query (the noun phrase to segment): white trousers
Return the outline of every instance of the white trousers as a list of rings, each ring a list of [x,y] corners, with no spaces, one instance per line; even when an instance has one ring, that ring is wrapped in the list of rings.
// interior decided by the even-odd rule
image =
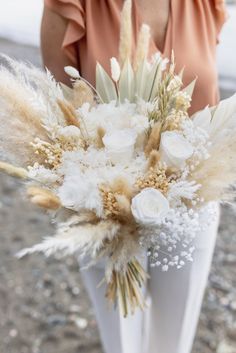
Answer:
[[[171,268],[168,272],[162,272],[160,268],[154,268],[150,269],[150,278],[146,289],[149,308],[144,312],[137,310],[135,314],[125,319],[119,315],[118,310],[109,309],[105,297],[105,285],[99,288],[97,286],[104,276],[104,269],[100,266],[95,267],[82,271],[84,282],[94,307],[95,312],[105,353],[190,353],[191,351],[198,321],[205,289],[213,255],[219,220],[219,208],[216,204],[217,220],[196,238],[194,261],[185,265],[182,269]]]

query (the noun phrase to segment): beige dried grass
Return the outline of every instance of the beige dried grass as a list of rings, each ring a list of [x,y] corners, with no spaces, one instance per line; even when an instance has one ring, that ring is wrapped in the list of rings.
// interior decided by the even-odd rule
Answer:
[[[132,259],[127,265],[126,269],[123,271],[119,271],[113,270],[111,280],[108,282],[106,294],[107,299],[113,304],[118,303],[120,310],[124,317],[126,317],[130,314],[133,314],[136,308],[140,308],[143,311],[146,307],[145,301],[141,289],[145,282],[148,276],[140,264],[136,259]]]
[[[202,161],[195,169],[191,174],[191,179],[197,182],[196,183],[202,185],[198,192],[199,196],[203,198],[206,202],[211,201],[227,200],[231,200],[235,195],[234,193],[229,191],[230,185],[234,184],[236,180],[236,167],[235,163],[236,147],[236,138],[234,134],[232,134],[223,137],[219,143],[214,145],[210,150],[210,157],[206,160]]]
[[[151,151],[160,149],[159,148],[161,135],[162,124],[159,122],[158,122],[154,124],[147,142],[147,144],[145,148],[145,154],[148,156],[151,152]]]
[[[74,107],[67,101],[58,99],[57,101],[58,105],[63,113],[64,115],[65,120],[68,126],[72,125],[77,127],[80,128],[80,123],[76,116],[76,113]]]
[[[126,196],[129,201],[131,199],[133,195],[133,191],[132,187],[129,183],[125,178],[119,177],[114,180],[111,187],[112,191],[116,194],[120,194]]]
[[[121,14],[120,34],[119,53],[119,62],[121,66],[122,67],[127,60],[131,61],[132,45],[132,1],[130,0],[125,0]]]
[[[30,92],[22,85],[8,72],[4,71],[0,71],[0,140],[0,154],[1,158],[15,165],[19,165],[25,167],[33,161],[38,161],[30,144],[38,137],[46,141],[49,141],[48,135],[42,123],[42,115],[40,110],[36,105],[32,104]],[[34,96],[34,92],[32,90],[32,96]]]
[[[27,179],[28,177],[28,171],[26,169],[18,167],[16,167],[8,163],[0,161],[0,171],[12,176],[15,177],[22,179]]]
[[[134,69],[137,70],[137,69],[142,62],[147,58],[149,48],[150,38],[150,28],[148,25],[144,24],[141,27],[138,37],[138,41],[136,50],[135,54],[134,63]]]
[[[148,164],[148,168],[147,168],[148,170],[152,168],[154,169],[157,165],[160,160],[160,152],[156,150],[152,150],[149,155]]]

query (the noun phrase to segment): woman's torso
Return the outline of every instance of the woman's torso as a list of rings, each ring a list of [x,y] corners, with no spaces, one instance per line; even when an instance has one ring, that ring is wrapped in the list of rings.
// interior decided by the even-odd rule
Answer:
[[[218,34],[225,19],[225,14],[223,0],[170,0],[170,6],[169,15],[166,27],[162,50],[158,48],[153,37],[151,39],[149,53],[150,57],[157,51],[161,51],[162,55],[169,58],[173,48],[175,55],[177,72],[184,68],[184,84],[188,84],[196,77],[198,78],[194,92],[191,113],[203,108],[207,105],[215,105],[219,98],[216,62],[216,47]],[[95,66],[98,61],[109,73],[111,56],[118,57],[120,22],[120,14],[124,1],[120,0],[44,0],[47,4],[69,20],[68,26],[63,45],[68,54],[80,70],[81,74],[94,85],[95,79]],[[133,6],[132,13],[133,25],[134,47],[137,41],[137,36],[143,20],[139,0],[133,0]]]

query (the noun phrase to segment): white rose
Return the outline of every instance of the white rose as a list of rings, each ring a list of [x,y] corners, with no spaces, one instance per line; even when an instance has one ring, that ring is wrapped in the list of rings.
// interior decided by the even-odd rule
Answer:
[[[190,158],[192,156],[193,152],[193,148],[191,144],[183,137],[183,135],[175,131],[166,131],[161,134],[160,149],[161,156],[161,160],[167,164],[167,166],[175,167],[180,168],[184,167],[185,165],[186,160]]]
[[[103,138],[103,142],[108,152],[110,158],[113,163],[126,163],[130,161],[133,155],[135,142],[136,142],[137,135],[135,131],[131,129],[124,129],[122,130],[117,130],[113,132],[107,133]]]
[[[142,224],[151,226],[160,224],[169,211],[169,203],[165,196],[159,191],[153,188],[145,188],[141,192],[132,199],[131,210],[134,217],[137,222]]]
[[[67,138],[79,138],[81,137],[81,133],[79,128],[73,125],[68,125],[70,126],[60,127],[58,130],[58,136],[61,136]]]

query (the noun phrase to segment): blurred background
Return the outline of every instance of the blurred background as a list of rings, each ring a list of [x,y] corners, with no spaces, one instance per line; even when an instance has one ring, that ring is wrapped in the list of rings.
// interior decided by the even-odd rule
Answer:
[[[24,198],[20,182],[0,174],[0,336],[0,353],[102,353],[97,328],[92,309],[83,286],[75,258],[62,259],[46,259],[38,254],[19,261],[14,258],[14,254],[20,249],[38,241],[45,235],[53,233],[53,226],[45,213],[29,204]],[[236,240],[235,231],[236,217],[229,208],[223,207],[220,229],[211,272],[203,306],[193,353],[236,353]],[[29,61],[40,67],[39,37],[40,21],[43,7],[41,0],[0,0],[0,52],[22,60]],[[236,1],[227,1],[229,19],[222,32],[217,56],[218,62],[221,93],[222,98],[230,97],[236,90]]]

